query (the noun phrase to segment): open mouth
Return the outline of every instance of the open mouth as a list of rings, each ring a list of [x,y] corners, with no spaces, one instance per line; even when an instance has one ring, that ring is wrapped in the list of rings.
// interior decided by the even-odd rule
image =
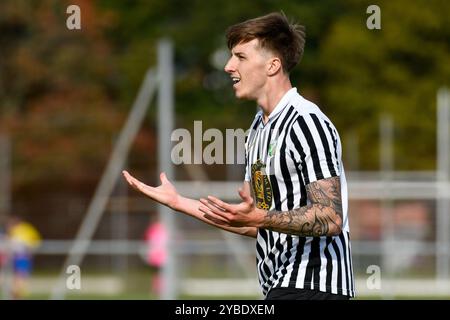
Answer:
[[[231,78],[233,82],[233,84],[238,84],[236,83],[240,82],[241,79],[237,77],[231,77]]]

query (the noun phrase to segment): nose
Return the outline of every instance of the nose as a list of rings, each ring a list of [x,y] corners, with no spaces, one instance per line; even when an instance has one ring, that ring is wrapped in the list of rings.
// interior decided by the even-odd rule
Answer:
[[[224,71],[228,73],[233,73],[235,71],[235,67],[233,61],[232,62],[233,58],[234,57],[230,57],[230,58],[224,68]]]

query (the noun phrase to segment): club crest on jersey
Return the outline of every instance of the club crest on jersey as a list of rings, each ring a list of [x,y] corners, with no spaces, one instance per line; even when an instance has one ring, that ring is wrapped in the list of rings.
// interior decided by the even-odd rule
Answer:
[[[277,143],[276,139],[275,141],[273,141],[269,144],[268,151],[268,156],[271,157],[275,154],[276,147]]]
[[[258,160],[251,166],[252,178],[252,187],[254,192],[256,203],[256,207],[260,209],[269,210],[271,206],[272,202],[273,195],[270,183],[268,177],[265,173],[265,165],[260,161],[262,160]]]

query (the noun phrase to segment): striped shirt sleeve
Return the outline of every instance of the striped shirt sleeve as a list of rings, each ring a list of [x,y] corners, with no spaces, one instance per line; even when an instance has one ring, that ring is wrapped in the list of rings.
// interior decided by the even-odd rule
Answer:
[[[255,131],[261,120],[261,111],[256,114],[248,132],[245,137],[245,181],[250,181],[251,177],[249,169],[249,140],[253,138],[252,137]]]
[[[315,113],[308,114],[299,116],[294,123],[287,138],[290,146],[290,154],[294,156],[294,161],[301,172],[306,185],[315,181],[340,175],[340,169],[338,155],[338,141],[336,137],[336,132],[333,125],[328,121],[321,118]]]
[[[248,182],[250,182],[251,178],[250,176],[248,164],[248,156],[246,151],[245,158],[245,178],[244,180]]]

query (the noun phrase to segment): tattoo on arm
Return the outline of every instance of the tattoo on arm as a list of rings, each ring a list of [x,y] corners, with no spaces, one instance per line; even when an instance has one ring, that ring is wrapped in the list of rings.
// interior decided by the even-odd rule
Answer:
[[[265,228],[274,231],[302,236],[314,236],[337,235],[341,232],[343,216],[342,215],[342,206],[340,182],[340,177],[334,177],[313,182],[306,186],[307,196],[310,201],[310,205],[287,211],[277,211],[275,210],[267,212],[264,223]]]

